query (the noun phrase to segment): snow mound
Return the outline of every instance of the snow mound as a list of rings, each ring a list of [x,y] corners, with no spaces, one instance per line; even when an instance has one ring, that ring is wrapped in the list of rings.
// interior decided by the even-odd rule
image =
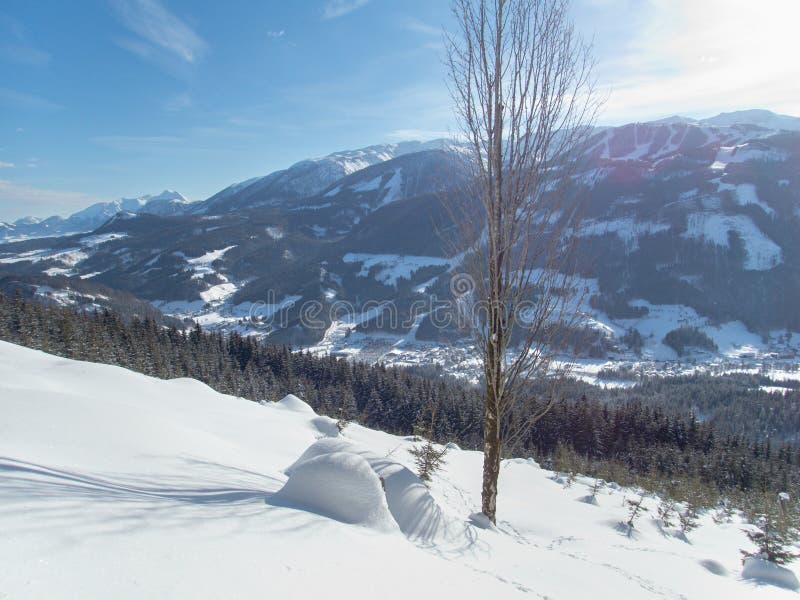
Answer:
[[[292,394],[288,394],[284,398],[277,402],[278,405],[291,411],[301,413],[316,414],[312,407],[298,397]]]
[[[435,545],[441,550],[462,549],[471,545],[475,538],[466,523],[445,513],[419,478],[409,469],[388,459],[377,458],[371,461],[372,466],[383,479],[389,510],[405,536],[416,543],[423,545]]]
[[[699,560],[699,564],[709,572],[715,575],[722,576],[727,576],[728,572],[724,565],[717,561],[712,559]]]
[[[353,443],[343,438],[333,437],[326,437],[319,440],[307,448],[299,458],[290,466],[283,471],[287,474],[291,476],[295,469],[300,465],[308,461],[318,457],[333,453],[348,452],[353,453]]]
[[[296,463],[291,469],[291,473],[285,485],[269,499],[269,503],[295,508],[305,509],[348,524],[360,525],[387,532],[398,529],[390,514],[380,480],[367,461],[360,455],[348,452],[333,452],[324,454]]]
[[[342,437],[328,437],[320,439],[306,450],[285,472],[292,479],[308,463],[330,455],[348,454],[357,456],[366,462],[382,486],[381,495],[387,506],[392,520],[409,540],[424,546],[436,546],[441,550],[462,549],[474,543],[474,537],[467,523],[446,513],[431,494],[429,490],[412,471],[391,458],[378,456]]]
[[[782,587],[795,590],[800,589],[800,583],[794,572],[786,568],[756,557],[748,557],[744,562],[742,573],[742,577],[746,579],[753,579],[761,582],[773,584]]]

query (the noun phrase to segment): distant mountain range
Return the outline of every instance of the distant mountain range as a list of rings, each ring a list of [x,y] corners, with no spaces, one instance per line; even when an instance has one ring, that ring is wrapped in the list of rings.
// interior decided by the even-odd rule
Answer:
[[[449,275],[459,262],[443,249],[438,232],[451,224],[439,198],[455,190],[459,177],[450,141],[380,145],[299,162],[284,170],[229,186],[205,201],[190,203],[177,192],[96,205],[60,221],[17,221],[7,237],[63,234],[82,233],[0,244],[0,271],[12,276],[59,278],[56,287],[77,278],[136,295],[175,317],[192,318],[208,327],[251,333],[320,350],[354,352],[368,360],[411,362],[422,352],[429,361],[461,333],[433,326],[429,307],[432,299],[449,297]],[[587,356],[641,355],[654,359],[677,358],[675,350],[662,341],[671,329],[696,327],[705,332],[724,356],[764,353],[792,355],[800,326],[800,158],[800,119],[757,110],[728,113],[700,121],[681,117],[596,129],[574,181],[577,190],[586,199],[581,274],[588,297],[583,353]],[[399,321],[389,328],[365,302],[393,300]],[[302,302],[315,301],[322,308],[312,321],[299,318]],[[358,313],[344,318],[329,310],[338,301],[350,303]],[[283,317],[266,328],[251,319],[256,306],[262,319],[280,311]]]
[[[0,223],[0,240],[17,240],[87,232],[93,231],[121,212],[157,214],[163,216],[181,214],[186,211],[190,203],[182,194],[171,190],[165,190],[159,194],[142,196],[138,198],[124,199],[94,204],[65,218],[54,216],[42,219],[28,216],[11,223]]]

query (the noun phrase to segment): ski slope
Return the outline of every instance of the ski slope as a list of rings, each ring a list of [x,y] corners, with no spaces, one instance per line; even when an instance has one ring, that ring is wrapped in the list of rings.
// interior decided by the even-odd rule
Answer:
[[[497,528],[485,527],[471,515],[480,508],[481,454],[453,448],[428,491],[410,470],[413,441],[352,425],[339,437],[334,423],[294,396],[267,406],[220,394],[193,379],[157,380],[116,367],[70,361],[0,341],[0,599],[128,598],[327,598],[462,598],[795,598],[796,592],[741,577],[740,548],[750,549],[739,522],[715,526],[708,514],[686,542],[654,522],[656,499],[644,501],[650,509],[630,535],[618,527],[627,514],[622,502],[635,493],[612,485],[602,489],[596,505],[584,501],[589,480],[581,477],[569,488],[528,458],[503,462]]]

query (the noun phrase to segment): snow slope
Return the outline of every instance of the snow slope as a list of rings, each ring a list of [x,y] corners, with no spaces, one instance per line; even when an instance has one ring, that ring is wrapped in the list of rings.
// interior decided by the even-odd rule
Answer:
[[[569,490],[531,460],[513,459],[503,463],[497,528],[484,528],[469,518],[479,505],[481,454],[452,448],[446,466],[428,491],[409,469],[413,441],[351,425],[338,438],[333,420],[318,416],[297,397],[266,406],[219,394],[194,380],[159,381],[115,367],[65,360],[0,341],[0,598],[407,598],[589,598],[790,598],[795,592],[742,578],[738,548],[749,548],[739,522],[714,526],[708,514],[686,543],[645,515],[631,536],[617,527],[626,514],[622,500],[633,492],[609,485],[600,492],[597,506],[582,501],[588,481],[580,477]],[[656,500],[646,499],[653,515]]]

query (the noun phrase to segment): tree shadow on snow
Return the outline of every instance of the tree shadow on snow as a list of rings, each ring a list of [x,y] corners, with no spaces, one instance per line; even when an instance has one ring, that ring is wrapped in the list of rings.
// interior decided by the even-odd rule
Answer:
[[[192,507],[203,511],[202,519],[225,519],[234,516],[247,516],[249,507],[258,507],[268,490],[281,482],[276,478],[224,465],[190,459],[178,459],[185,463],[185,476],[120,474],[98,475],[52,467],[7,457],[0,457],[0,514],[7,516],[36,514],[35,524],[31,519],[21,520],[29,530],[46,530],[52,527],[63,527],[98,535],[112,535],[135,529],[152,518],[159,517],[159,527],[184,525],[187,520],[199,518],[195,512],[188,513],[181,508]],[[245,475],[250,479],[258,477],[265,486],[238,484]],[[169,517],[161,520],[166,513]]]

